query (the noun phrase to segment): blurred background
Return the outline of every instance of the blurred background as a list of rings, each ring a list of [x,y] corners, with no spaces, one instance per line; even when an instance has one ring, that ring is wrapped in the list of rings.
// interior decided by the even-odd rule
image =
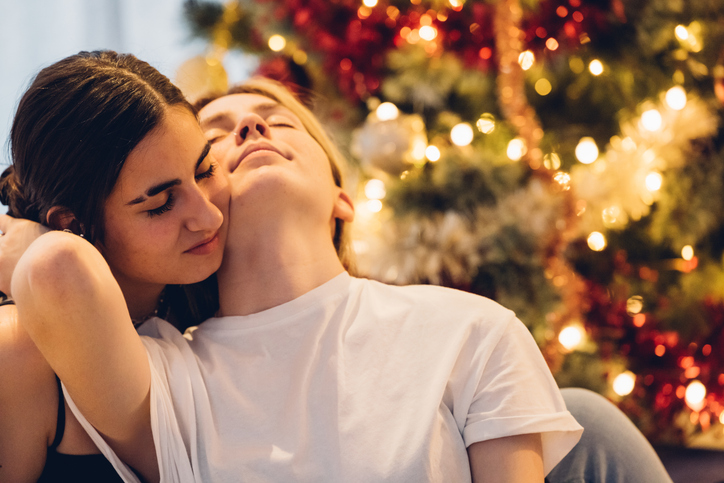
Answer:
[[[589,387],[616,402],[656,446],[724,449],[724,140],[721,123],[724,100],[724,3],[717,0],[329,0],[188,1],[175,0],[32,1],[2,2],[0,118],[8,127],[17,98],[37,68],[80,49],[107,48],[133,52],[175,80],[190,98],[223,89],[256,73],[290,84],[318,113],[349,157],[349,187],[357,201],[355,245],[363,275],[389,282],[442,284],[490,297],[513,309],[531,330],[560,385]]]

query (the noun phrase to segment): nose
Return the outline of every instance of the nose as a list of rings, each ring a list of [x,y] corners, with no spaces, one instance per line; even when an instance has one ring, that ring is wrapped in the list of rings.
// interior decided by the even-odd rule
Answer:
[[[262,117],[255,113],[246,113],[239,121],[235,128],[235,140],[238,145],[249,139],[253,139],[261,137],[266,138],[270,138],[270,130],[268,125]]]
[[[189,214],[186,221],[186,225],[189,230],[194,232],[201,231],[212,233],[219,229],[223,222],[223,214],[219,208],[210,199],[210,193],[205,192],[200,185],[195,185],[192,189],[188,200]]]

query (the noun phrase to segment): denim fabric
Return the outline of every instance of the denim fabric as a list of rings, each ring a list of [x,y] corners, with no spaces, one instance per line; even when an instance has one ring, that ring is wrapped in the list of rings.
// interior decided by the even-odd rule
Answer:
[[[566,388],[561,391],[568,409],[579,423],[584,427],[584,433],[580,441],[573,449],[548,475],[546,479],[547,483],[671,483],[672,481],[652,446],[629,419],[614,405],[603,397],[591,391],[578,388]]]

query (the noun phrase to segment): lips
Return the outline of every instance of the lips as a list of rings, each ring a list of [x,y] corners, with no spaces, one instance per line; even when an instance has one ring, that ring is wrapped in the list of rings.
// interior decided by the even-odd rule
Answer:
[[[263,151],[269,151],[278,154],[287,159],[291,158],[273,145],[269,143],[263,141],[250,144],[244,149],[242,153],[236,161],[234,165],[230,166],[230,171],[232,172],[250,155],[256,152]]]
[[[213,236],[202,241],[186,251],[185,253],[196,255],[203,255],[211,253],[218,247],[219,243],[219,232],[217,231]]]

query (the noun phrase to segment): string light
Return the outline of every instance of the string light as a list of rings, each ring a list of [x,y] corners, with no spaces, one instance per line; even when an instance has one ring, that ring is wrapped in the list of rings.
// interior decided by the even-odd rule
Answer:
[[[370,179],[365,185],[364,191],[366,197],[370,200],[379,200],[383,199],[386,195],[386,190],[385,185],[383,181],[378,179]]]
[[[598,159],[599,153],[598,148],[594,139],[590,137],[582,137],[579,142],[575,149],[575,156],[581,163],[586,164],[591,164]]]
[[[434,40],[437,36],[438,33],[436,28],[429,26],[424,26],[420,27],[419,31],[419,35],[423,40],[430,41]]]
[[[660,173],[656,172],[651,172],[646,176],[645,181],[646,187],[649,191],[654,192],[660,190],[663,182],[663,177]]]
[[[542,78],[535,82],[534,87],[537,93],[542,96],[548,95],[552,90],[552,86],[550,82],[546,78]]]
[[[397,107],[393,103],[389,102],[382,102],[377,108],[375,112],[377,117],[381,121],[385,121],[397,119],[399,115],[399,111]]]
[[[617,376],[614,380],[612,386],[615,393],[622,397],[627,395],[631,393],[635,386],[635,375],[629,371],[625,371]]]
[[[544,156],[544,165],[547,169],[551,170],[555,170],[559,169],[561,165],[561,161],[559,155],[556,153],[549,153]]]
[[[606,237],[600,232],[594,231],[589,235],[587,239],[587,243],[590,249],[594,251],[600,251],[604,250],[607,245]]]
[[[433,145],[428,145],[425,151],[425,155],[428,160],[432,162],[436,162],[440,159],[441,155],[439,148]]]
[[[377,213],[381,211],[383,206],[381,201],[376,199],[372,199],[374,200],[368,200],[365,205],[368,211],[372,213]]]
[[[621,209],[618,205],[614,205],[607,208],[602,211],[602,219],[605,224],[610,226],[615,224],[618,220],[621,215]]]
[[[566,191],[570,190],[571,184],[571,178],[569,174],[564,172],[557,172],[553,178],[556,183],[560,186],[561,190]]]
[[[286,40],[282,35],[275,34],[270,37],[268,41],[268,45],[271,50],[276,52],[280,52],[285,48],[286,44]]]
[[[688,261],[693,259],[694,255],[694,251],[692,246],[691,245],[687,245],[682,248],[681,252],[681,256],[684,260]]]
[[[637,295],[630,297],[627,301],[626,306],[626,310],[629,316],[633,316],[640,313],[643,309],[643,298]]]
[[[474,133],[471,125],[467,123],[460,123],[451,128],[451,139],[454,144],[458,146],[465,146],[469,145],[473,141]]]
[[[601,75],[602,74],[604,69],[603,65],[601,61],[597,59],[593,59],[589,64],[589,71],[595,76]]]
[[[682,110],[686,106],[687,102],[687,95],[685,90],[680,86],[674,86],[667,91],[665,97],[666,102],[668,106],[672,109],[677,110]]]
[[[655,109],[649,109],[642,114],[641,119],[641,123],[644,128],[645,129],[652,132],[658,131],[661,128],[663,121],[662,117],[659,111]]]
[[[695,411],[700,411],[705,406],[704,401],[707,393],[705,385],[696,379],[687,386],[685,393],[685,401],[688,407]]]
[[[506,153],[509,159],[513,161],[518,161],[525,155],[527,151],[527,147],[523,139],[519,138],[513,138],[508,144],[507,148]]]
[[[679,41],[686,41],[689,37],[689,32],[687,28],[683,25],[677,25],[675,28],[675,35]]]
[[[494,131],[495,127],[495,119],[493,115],[489,113],[483,113],[480,117],[476,123],[476,126],[480,132],[485,134],[489,134]]]
[[[363,5],[369,8],[375,7],[378,3],[378,0],[363,0]]]
[[[554,51],[558,49],[559,45],[558,41],[554,38],[552,37],[548,39],[547,39],[545,44],[548,49],[552,51]]]
[[[570,351],[581,345],[583,338],[583,330],[580,326],[573,325],[565,327],[559,334],[558,340],[566,349]]]
[[[529,70],[533,65],[535,61],[535,57],[532,51],[528,50],[521,52],[518,58],[518,62],[523,70]]]

